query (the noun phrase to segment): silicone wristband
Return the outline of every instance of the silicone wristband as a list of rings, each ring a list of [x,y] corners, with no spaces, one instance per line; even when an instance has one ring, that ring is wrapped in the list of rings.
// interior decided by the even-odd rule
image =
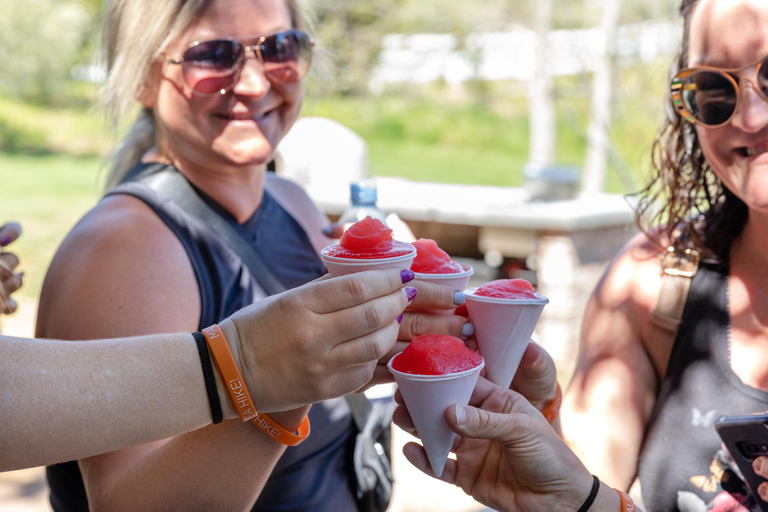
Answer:
[[[621,502],[621,512],[636,512],[636,508],[634,503],[632,499],[628,494],[618,490],[619,489],[614,489],[619,495]]]
[[[223,414],[221,404],[219,397],[214,374],[213,367],[206,340],[203,334],[198,331],[193,334],[197,347],[201,363],[207,395],[211,412],[213,425],[223,422]]]
[[[285,429],[264,413],[259,413],[255,418],[250,421],[270,437],[276,441],[287,446],[295,446],[307,439],[310,433],[310,423],[307,415],[305,416],[300,426],[295,434]]]
[[[556,393],[555,397],[547,406],[542,412],[542,414],[550,425],[557,417],[562,404],[562,394],[561,387],[558,381],[556,384]]]
[[[237,409],[239,415],[243,421],[247,421],[251,420],[257,416],[257,412],[246,387],[228,344],[221,330],[217,324],[215,324],[202,330],[211,352],[218,366],[230,396]]]
[[[595,500],[599,490],[600,482],[597,476],[593,475],[593,482],[590,493],[585,501],[582,505],[577,512],[587,512]]]

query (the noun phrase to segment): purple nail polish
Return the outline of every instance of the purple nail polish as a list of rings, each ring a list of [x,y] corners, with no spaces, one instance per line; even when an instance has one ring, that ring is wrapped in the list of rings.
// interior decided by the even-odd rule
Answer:
[[[409,301],[413,301],[413,300],[416,296],[418,292],[416,288],[411,287],[407,287],[406,290],[406,294],[408,298]]]
[[[6,235],[0,239],[0,245],[4,246],[9,244],[12,240],[11,241],[11,237]]]
[[[404,284],[409,282],[413,280],[415,277],[415,272],[414,272],[410,270],[402,270],[400,274],[402,283]]]
[[[398,325],[399,324],[401,324],[403,319],[403,314],[401,313],[397,318]]]

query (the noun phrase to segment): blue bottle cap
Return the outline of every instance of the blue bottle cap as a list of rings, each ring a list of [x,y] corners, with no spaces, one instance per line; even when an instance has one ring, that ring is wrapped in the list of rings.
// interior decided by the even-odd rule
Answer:
[[[377,200],[377,190],[375,182],[367,182],[354,182],[350,185],[351,201],[353,205],[361,205],[365,204],[370,205],[375,204]]]

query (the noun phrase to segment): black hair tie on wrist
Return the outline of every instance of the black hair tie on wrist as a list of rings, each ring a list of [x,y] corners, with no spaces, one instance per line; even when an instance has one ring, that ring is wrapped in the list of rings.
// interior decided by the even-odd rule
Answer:
[[[578,510],[577,512],[587,512],[595,500],[600,486],[600,482],[597,476],[593,475],[593,484],[589,495],[583,504]]]
[[[196,343],[201,362],[202,370],[212,416],[212,420],[213,424],[217,424],[223,422],[223,415],[222,408],[217,389],[213,367],[209,351],[204,335],[200,331],[192,333]]]

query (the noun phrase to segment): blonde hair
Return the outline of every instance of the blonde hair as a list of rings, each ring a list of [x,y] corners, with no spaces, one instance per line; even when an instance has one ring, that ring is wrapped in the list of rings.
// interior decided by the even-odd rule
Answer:
[[[136,109],[137,95],[150,80],[153,65],[165,51],[195,20],[206,3],[214,0],[111,0],[108,5],[103,28],[103,43],[106,53],[108,75],[103,91],[103,107],[113,127],[118,129],[126,116]],[[109,156],[111,164],[106,181],[106,189],[116,186],[147,151],[156,145],[156,130],[153,111],[143,107],[125,137],[118,143]],[[285,0],[293,27],[306,31],[310,25],[297,0]]]

